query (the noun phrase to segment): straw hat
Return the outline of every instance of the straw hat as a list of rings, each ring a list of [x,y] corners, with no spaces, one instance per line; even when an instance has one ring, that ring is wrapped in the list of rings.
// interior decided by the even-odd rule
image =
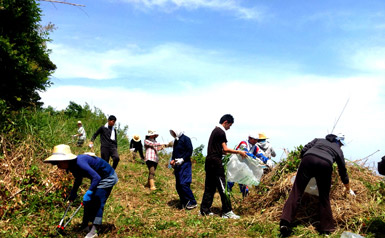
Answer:
[[[268,139],[268,137],[266,137],[265,133],[259,133],[259,138],[257,139],[261,140],[264,139]]]
[[[136,134],[133,136],[133,140],[136,142],[139,142],[140,140],[140,136]]]
[[[158,136],[158,133],[154,130],[148,130],[148,134],[145,136]]]
[[[77,120],[77,124],[81,124],[83,123],[79,120],[78,122]]]
[[[69,146],[64,144],[60,144],[62,145],[58,145],[53,148],[53,153],[51,156],[44,160],[45,163],[47,163],[59,161],[65,161],[72,160],[76,159],[77,156],[71,153],[71,150]]]

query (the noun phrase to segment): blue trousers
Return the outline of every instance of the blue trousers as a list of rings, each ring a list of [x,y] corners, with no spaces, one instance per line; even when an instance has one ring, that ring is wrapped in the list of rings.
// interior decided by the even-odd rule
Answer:
[[[248,189],[248,187],[247,186],[243,184],[239,184],[240,191],[244,196],[247,195]],[[227,186],[229,191],[232,191],[232,187],[233,187],[235,183],[233,182],[227,182]]]
[[[113,187],[108,187],[110,188],[97,188],[90,202],[84,205],[83,225],[84,224],[88,224],[88,222],[92,222],[95,225],[100,225],[102,224],[102,220],[104,208],[106,202],[111,192]]]
[[[182,206],[190,205],[194,205],[197,204],[197,203],[193,194],[190,187],[192,180],[192,171],[191,162],[185,162],[179,166],[175,166],[175,168],[176,188],[177,192],[180,198],[180,203],[181,201]]]

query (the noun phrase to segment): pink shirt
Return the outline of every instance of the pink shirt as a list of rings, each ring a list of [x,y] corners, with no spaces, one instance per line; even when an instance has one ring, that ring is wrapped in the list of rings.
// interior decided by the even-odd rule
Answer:
[[[159,143],[154,140],[147,139],[144,141],[145,151],[146,149],[145,161],[149,160],[154,162],[158,163],[159,159],[157,152],[161,149],[161,143]]]

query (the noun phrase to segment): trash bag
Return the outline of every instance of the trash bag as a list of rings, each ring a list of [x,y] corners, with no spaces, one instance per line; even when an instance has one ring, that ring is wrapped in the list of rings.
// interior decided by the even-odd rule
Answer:
[[[261,178],[263,174],[263,168],[266,167],[263,163],[262,165],[259,161],[248,156],[246,158],[242,158],[241,156],[236,154],[232,154],[228,161],[227,166],[226,178],[228,182],[235,182],[246,185],[250,186],[255,185],[253,186],[258,186],[260,182]]]
[[[307,185],[305,189],[305,192],[312,195],[319,196],[319,193],[315,178],[313,177],[312,177]],[[291,183],[294,184],[295,178],[297,176],[293,176],[291,179]]]
[[[379,163],[378,161],[378,170],[379,174],[384,175],[385,175],[385,157],[384,155]]]
[[[341,234],[341,238],[364,238],[364,237],[358,234],[357,234],[350,232],[345,231]]]

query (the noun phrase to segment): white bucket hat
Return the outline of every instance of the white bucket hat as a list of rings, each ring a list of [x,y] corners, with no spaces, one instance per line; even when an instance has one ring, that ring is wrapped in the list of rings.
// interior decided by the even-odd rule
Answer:
[[[66,161],[73,160],[77,158],[77,155],[74,154],[73,155],[69,146],[64,144],[62,144],[55,146],[53,149],[53,154],[43,161],[46,163],[61,161]]]
[[[154,130],[148,130],[148,134],[145,136],[158,136],[158,133]]]

